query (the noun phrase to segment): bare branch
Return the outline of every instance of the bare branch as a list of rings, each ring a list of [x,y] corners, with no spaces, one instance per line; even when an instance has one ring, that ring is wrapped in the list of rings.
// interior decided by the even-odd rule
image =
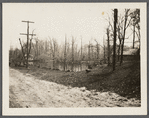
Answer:
[[[105,18],[106,22],[107,20],[109,24],[109,27],[110,25],[113,32],[114,30],[112,24],[111,25],[109,14],[106,15],[108,15],[108,19]],[[112,19],[112,21],[113,21],[113,20]]]
[[[49,37],[50,49],[52,51],[52,55],[54,53],[53,48],[52,41],[51,37]]]
[[[31,50],[32,39],[30,39],[30,43],[29,52],[29,55]]]
[[[20,38],[19,39],[22,50],[23,59],[25,59],[25,55],[24,51]]]
[[[94,39],[96,42],[98,44],[97,40],[95,39]]]
[[[125,28],[126,30],[130,24],[132,19],[130,19],[129,22]]]

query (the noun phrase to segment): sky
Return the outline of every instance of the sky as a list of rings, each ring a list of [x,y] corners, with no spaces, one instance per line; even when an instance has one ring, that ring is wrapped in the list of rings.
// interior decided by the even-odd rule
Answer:
[[[34,29],[34,33],[37,35],[33,38],[37,38],[43,40],[45,40],[49,38],[47,37],[56,38],[59,44],[64,43],[65,38],[65,34],[69,41],[71,41],[73,35],[76,39],[76,42],[79,46],[81,42],[81,36],[82,38],[82,43],[84,44],[88,44],[90,40],[93,44],[95,43],[94,39],[96,39],[102,46],[103,44],[103,39],[106,39],[106,29],[109,23],[105,20],[109,14],[110,18],[112,16],[112,12],[111,8],[107,7],[106,5],[100,4],[74,3],[72,4],[66,3],[65,4],[59,3],[10,3],[12,4],[7,3],[3,5],[3,29],[5,34],[5,38],[10,41],[10,46],[14,48],[16,48],[14,47],[20,48],[19,40],[17,39],[21,38],[22,41],[26,42],[26,36],[24,35],[20,35],[20,33],[27,33],[27,23],[22,22],[23,20],[26,21],[32,21],[35,23],[30,23],[30,32],[31,34]]]

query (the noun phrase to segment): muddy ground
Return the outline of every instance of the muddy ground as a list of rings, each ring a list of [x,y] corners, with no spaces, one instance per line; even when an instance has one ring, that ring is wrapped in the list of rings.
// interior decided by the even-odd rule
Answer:
[[[55,70],[43,69],[34,67],[30,67],[30,70],[23,67],[10,67],[9,71],[10,75],[10,82],[9,89],[10,93],[9,97],[10,101],[10,108],[34,108],[41,107],[45,108],[52,107],[141,107],[140,92],[140,65],[138,62],[134,63],[124,63],[122,66],[117,65],[116,69],[113,73],[112,68],[105,65],[99,66],[95,68],[90,72],[86,74],[86,71],[78,72],[66,72]]]

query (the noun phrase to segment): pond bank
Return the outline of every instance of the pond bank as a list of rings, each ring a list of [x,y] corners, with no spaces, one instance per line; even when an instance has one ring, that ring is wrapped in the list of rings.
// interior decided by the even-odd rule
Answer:
[[[96,86],[91,82],[94,78],[92,77],[98,74],[99,72],[99,68],[95,69],[90,73],[86,74],[86,72],[85,71],[77,72],[65,72],[53,70],[39,69],[41,68],[35,69],[15,68],[11,68],[9,69],[10,75],[10,83],[9,88],[10,92],[9,99],[10,104],[10,108],[37,108],[44,107],[42,108],[57,107],[110,107],[140,107],[140,101],[135,98],[129,98],[121,96],[113,91],[101,91],[94,89],[96,88],[89,89],[90,85],[92,83],[94,88]],[[99,81],[102,82],[103,84],[103,81]],[[102,71],[104,67],[103,66]],[[102,78],[97,78],[100,79]]]
[[[126,62],[121,66],[117,65],[116,69],[113,73],[112,68],[113,67],[107,67],[106,64],[101,66],[97,66],[96,68],[90,70],[92,71],[88,73],[86,73],[86,71],[73,72],[69,72],[54,70],[45,69],[37,68],[30,68],[29,70],[25,68],[14,68],[20,71],[21,73],[33,75],[36,79],[48,81],[53,82],[67,86],[76,87],[85,87],[89,90],[94,90],[102,92],[105,91],[103,92],[111,91],[117,93],[122,96],[130,98],[135,98],[140,99],[140,66],[139,62],[134,63],[134,64],[130,62]]]

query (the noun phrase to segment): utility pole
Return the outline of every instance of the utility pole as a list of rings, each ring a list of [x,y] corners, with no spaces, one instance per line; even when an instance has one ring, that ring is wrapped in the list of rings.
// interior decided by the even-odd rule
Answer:
[[[27,57],[26,68],[28,68],[28,62],[29,52],[29,48],[28,50],[29,46],[28,47],[29,39],[29,35],[34,36],[36,35],[34,34],[29,34],[29,23],[35,23],[31,21],[21,21],[27,23],[27,34],[23,33],[20,33],[20,35],[27,35]]]
[[[115,61],[116,57],[116,30],[117,18],[117,14],[118,10],[116,9],[114,9],[114,35],[113,48],[113,72],[115,69],[115,65],[116,59]]]

